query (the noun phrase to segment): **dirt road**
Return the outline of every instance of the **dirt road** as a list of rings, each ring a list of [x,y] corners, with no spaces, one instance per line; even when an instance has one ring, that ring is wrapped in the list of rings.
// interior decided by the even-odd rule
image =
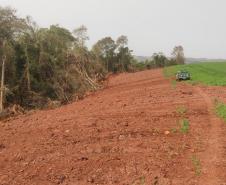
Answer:
[[[87,185],[91,184],[108,185],[114,184],[119,185],[220,185],[226,185],[226,125],[214,115],[212,99],[216,97],[225,100],[224,88],[212,88],[191,86],[183,83],[175,85],[163,77],[161,70],[152,70],[131,74],[121,74],[110,79],[107,88],[87,97],[83,100],[54,110],[38,111],[29,115],[24,115],[0,124],[0,185],[53,185],[57,184],[68,185]],[[188,133],[181,133],[181,120],[189,120]]]

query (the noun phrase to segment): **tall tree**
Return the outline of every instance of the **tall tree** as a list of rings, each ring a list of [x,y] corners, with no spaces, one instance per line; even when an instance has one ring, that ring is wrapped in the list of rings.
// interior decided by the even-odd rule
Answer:
[[[109,71],[113,71],[113,66],[115,58],[115,53],[116,45],[114,40],[110,37],[106,37],[100,40],[94,45],[92,50],[99,59],[103,61],[108,72]]]
[[[160,52],[161,53],[154,53],[152,57],[154,59],[152,60],[156,68],[157,67],[162,67],[166,66],[168,60],[167,57],[166,58],[164,54]]]
[[[105,37],[96,43],[91,51],[86,46],[86,41],[89,39],[87,33],[87,28],[83,25],[72,32],[58,25],[53,25],[48,28],[39,28],[33,20],[29,17],[24,19],[17,17],[15,9],[5,8],[0,7],[0,61],[1,73],[0,112],[4,104],[3,97],[5,98],[5,105],[18,104],[28,108],[42,107],[48,100],[56,100],[62,102],[67,102],[71,100],[76,96],[80,96],[88,90],[94,90],[98,88],[98,81],[104,79],[106,72],[128,71],[131,61],[132,56],[128,46],[128,40],[126,36],[121,36],[115,41],[110,37]]]
[[[87,40],[89,40],[89,35],[88,37],[87,30],[88,30],[87,27],[86,27],[83,25],[79,27],[74,30],[73,33],[78,42],[79,47],[83,48],[84,47]]]
[[[115,70],[123,72],[124,71],[128,71],[129,69],[130,64],[131,66],[131,61],[133,57],[132,56],[131,52],[132,52],[128,47],[128,40],[127,36],[121,35],[123,36],[118,37],[117,41],[116,39],[117,51],[118,49],[117,58],[118,62],[117,60],[118,65],[116,70],[116,67]]]
[[[116,44],[118,48],[122,47],[126,47],[128,44],[128,40],[127,36],[121,35],[123,36],[118,37],[117,41],[116,39]]]
[[[3,39],[8,40],[12,40],[17,36],[18,36],[20,32],[22,32],[25,26],[26,26],[25,19],[18,18],[16,15],[16,10],[13,9],[8,7],[4,8],[0,7],[0,36],[1,44]]]
[[[182,46],[175,46],[172,53],[173,58],[176,62],[178,64],[185,64],[185,61],[184,50]]]
[[[1,108],[0,108],[2,112],[3,108],[3,98],[6,92],[5,91],[6,89],[6,85],[10,85],[14,83],[15,78],[15,66],[12,60],[13,60],[14,54],[14,47],[15,43],[20,35],[22,34],[24,29],[25,29],[26,25],[25,19],[18,18],[16,15],[16,10],[12,9],[8,7],[4,8],[0,7],[0,57],[2,62],[1,64],[2,70],[1,87],[1,96],[0,100]],[[7,83],[5,86],[5,82]]]

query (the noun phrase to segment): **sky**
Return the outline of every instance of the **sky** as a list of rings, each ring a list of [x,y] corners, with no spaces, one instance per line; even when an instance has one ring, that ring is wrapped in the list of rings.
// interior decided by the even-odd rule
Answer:
[[[23,17],[27,15],[31,16],[37,23],[41,27],[48,27],[53,24],[58,24],[71,30],[84,24],[88,29],[88,33],[90,38],[88,45],[90,46],[103,37],[110,36],[114,39],[121,35],[126,35],[129,40],[129,47],[133,50],[135,55],[144,56],[150,56],[155,52],[163,52],[169,57],[175,45],[182,45],[186,56],[200,58],[200,57],[211,58],[226,58],[226,0],[0,0],[0,6],[10,6],[18,10],[18,15]]]

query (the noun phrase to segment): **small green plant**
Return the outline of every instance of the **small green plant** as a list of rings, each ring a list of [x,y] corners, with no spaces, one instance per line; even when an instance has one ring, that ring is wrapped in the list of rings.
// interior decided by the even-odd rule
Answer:
[[[226,104],[223,103],[218,101],[215,101],[216,107],[216,114],[226,122]]]
[[[185,114],[187,112],[187,108],[184,106],[179,106],[178,108],[177,106],[176,112],[181,115]]]
[[[193,165],[195,170],[195,174],[198,176],[202,175],[201,174],[201,164],[200,160],[196,157],[198,156],[193,155],[191,160],[192,160]]]
[[[185,134],[186,133],[188,133],[190,125],[189,122],[190,121],[186,119],[182,119],[184,120],[181,120],[180,124],[181,128],[180,126],[180,131]]]

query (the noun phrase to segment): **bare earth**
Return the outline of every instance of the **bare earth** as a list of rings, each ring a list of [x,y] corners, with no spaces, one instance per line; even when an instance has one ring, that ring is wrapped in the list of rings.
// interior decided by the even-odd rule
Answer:
[[[38,111],[29,115],[20,116],[15,119],[0,123],[0,185],[53,185],[57,184],[66,185],[87,185],[91,184],[108,185],[114,184],[121,185],[226,185],[226,124],[215,116],[213,99],[216,97],[226,102],[226,87],[210,87],[192,86],[181,83],[174,87],[171,82],[163,77],[161,70],[152,70],[131,74],[121,74],[110,78],[107,88],[91,95],[83,100],[54,110]],[[180,127],[179,121],[184,118],[189,119],[190,127],[188,134],[184,134],[179,131]],[[175,111],[181,106],[186,107],[188,111],[183,115]]]

